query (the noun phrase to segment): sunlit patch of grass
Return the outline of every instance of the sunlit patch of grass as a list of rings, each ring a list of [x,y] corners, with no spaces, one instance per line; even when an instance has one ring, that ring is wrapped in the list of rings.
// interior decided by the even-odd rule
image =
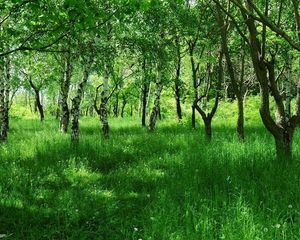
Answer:
[[[71,186],[79,186],[84,187],[88,185],[96,183],[100,180],[102,174],[94,172],[87,168],[84,164],[84,159],[82,163],[78,165],[80,166],[76,166],[76,163],[72,160],[71,163],[67,168],[63,170],[63,174],[66,179],[70,182]]]

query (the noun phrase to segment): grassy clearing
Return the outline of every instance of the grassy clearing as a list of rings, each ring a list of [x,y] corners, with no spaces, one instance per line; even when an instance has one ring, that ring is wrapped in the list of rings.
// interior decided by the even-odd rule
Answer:
[[[201,126],[195,131],[190,129],[188,122],[178,126],[174,121],[159,121],[156,133],[150,133],[139,126],[137,119],[111,119],[111,135],[109,139],[101,139],[98,119],[81,119],[81,135],[79,147],[75,148],[70,147],[70,136],[60,134],[57,130],[58,123],[54,120],[46,120],[43,124],[34,119],[12,119],[8,142],[1,146],[0,191],[0,234],[7,234],[7,239],[101,239],[105,240],[142,239],[166,240],[211,239],[288,239],[300,239],[300,169],[299,162],[300,152],[299,145],[300,135],[296,133],[294,149],[295,163],[285,170],[274,164],[274,144],[272,138],[255,119],[246,126],[246,140],[243,145],[236,140],[233,119],[226,117],[218,117],[213,123],[213,140],[209,145],[205,142]]]

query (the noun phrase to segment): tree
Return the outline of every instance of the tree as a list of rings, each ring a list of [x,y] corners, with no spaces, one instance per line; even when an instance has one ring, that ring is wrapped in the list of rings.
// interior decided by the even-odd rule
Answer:
[[[277,85],[275,70],[278,51],[272,47],[270,40],[272,37],[272,32],[267,31],[267,27],[269,28],[280,36],[292,47],[297,50],[299,50],[297,41],[288,35],[287,31],[282,29],[286,26],[282,26],[283,8],[281,3],[278,14],[271,14],[272,9],[269,0],[266,0],[264,8],[264,12],[260,11],[258,5],[256,5],[250,0],[246,0],[244,6],[240,1],[232,0],[234,4],[240,11],[246,25],[249,36],[248,38],[246,34],[244,34],[233,15],[221,5],[219,1],[215,1],[230,18],[234,23],[240,34],[250,47],[250,52],[255,73],[260,86],[261,97],[260,114],[265,127],[273,135],[276,144],[277,158],[281,160],[286,159],[291,160],[292,156],[292,145],[294,132],[300,120],[300,84],[298,84],[295,111],[294,115],[289,117],[286,113],[283,97],[279,90],[278,83]],[[295,24],[299,30],[299,3],[292,1],[293,3],[295,19]],[[270,103],[270,93],[272,94],[276,107],[276,115],[274,120],[271,114]],[[277,16],[277,24],[272,23],[271,16]],[[257,22],[262,24],[262,28],[258,28]],[[299,39],[300,42],[299,34],[297,34]],[[262,37],[259,37],[260,33]]]

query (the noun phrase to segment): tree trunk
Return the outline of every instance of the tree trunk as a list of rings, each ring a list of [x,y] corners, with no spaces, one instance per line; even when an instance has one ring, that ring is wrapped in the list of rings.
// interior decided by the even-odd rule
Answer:
[[[300,104],[300,89],[298,84],[297,91],[297,96],[295,110],[295,115],[289,118],[287,118],[282,95],[279,90],[275,78],[275,60],[276,54],[271,54],[271,60],[267,60],[261,52],[265,52],[266,37],[262,37],[262,43],[258,38],[258,31],[253,18],[244,16],[250,35],[250,51],[254,68],[260,87],[260,113],[263,123],[266,128],[273,136],[275,140],[276,146],[277,159],[286,162],[290,162],[292,159],[292,143],[294,131],[300,120],[300,114],[299,110]],[[274,120],[271,114],[269,99],[271,91],[276,107],[276,119]],[[262,36],[266,36],[266,27],[263,26],[264,31]],[[252,11],[251,5],[247,5],[250,11]]]
[[[177,62],[176,67],[175,80],[174,84],[175,84],[174,88],[176,104],[176,111],[179,124],[180,123],[182,119],[182,112],[180,98],[181,92],[180,83],[181,65],[181,57],[179,37],[177,35],[176,39],[177,55]]]
[[[83,96],[84,89],[89,77],[89,72],[87,68],[85,68],[83,73],[83,77],[81,82],[78,87],[76,96],[72,99],[72,103],[71,114],[72,117],[71,122],[71,141],[74,145],[75,144],[79,142],[79,124],[80,108],[80,104],[82,100]]]
[[[212,135],[212,127],[211,129],[212,118],[206,118],[204,121],[205,133],[206,139],[209,143],[211,141]]]
[[[238,107],[238,111],[237,128],[237,132],[239,140],[242,141],[244,140],[244,102],[242,97],[238,97],[240,98],[237,98]]]
[[[149,129],[150,131],[154,131],[156,124],[156,120],[159,113],[160,105],[160,97],[163,85],[162,84],[162,73],[159,65],[157,80],[156,81],[156,87],[155,94],[154,105],[150,116],[149,123]]]
[[[0,141],[5,141],[7,137],[7,130],[5,121],[6,117],[5,100],[5,88],[6,78],[4,72],[4,64],[0,63]]]
[[[92,117],[93,117],[94,111],[92,98],[91,93],[91,91],[89,91],[88,94],[88,111],[87,111],[89,116]]]
[[[208,74],[207,81],[207,85],[206,89],[204,93],[200,98],[200,99],[195,100],[193,105],[194,109],[198,111],[201,116],[204,123],[206,140],[207,139],[210,143],[212,135],[212,130],[211,126],[212,120],[216,113],[219,103],[219,99],[221,86],[221,82],[222,82],[224,78],[223,67],[223,62],[222,64],[223,58],[223,53],[221,50],[220,53],[218,64],[218,77],[216,89],[215,101],[213,106],[210,112],[206,113],[198,104],[199,100],[208,96],[210,87],[209,87],[211,83],[210,82],[212,72],[211,72],[210,68],[208,69],[207,74]]]
[[[133,114],[133,104],[131,102],[130,107],[130,115],[132,118]]]
[[[36,102],[37,106],[40,116],[40,120],[43,121],[44,119],[44,112],[43,107],[40,100],[39,92],[37,92],[35,93],[36,97]]]
[[[114,115],[115,118],[116,116],[116,119],[119,115],[119,93],[116,93],[115,98],[115,103],[113,111]]]
[[[192,120],[191,118],[192,122],[192,128],[195,129],[196,127],[196,113],[195,108],[196,107],[192,106]]]
[[[197,75],[199,68],[199,63],[197,64],[195,63],[194,54],[194,50],[196,46],[196,41],[194,42],[189,42],[189,53],[191,65],[193,85],[194,95],[194,104],[198,99],[198,89],[199,85],[197,79]],[[192,128],[195,129],[196,125],[196,120],[195,107],[193,103],[192,110]]]
[[[287,78],[284,82],[284,86],[285,92],[284,96],[285,104],[285,109],[286,117],[289,118],[290,118],[292,114],[291,111],[291,102],[293,97],[292,94],[292,90],[291,75],[291,58],[289,54],[288,53],[286,61],[287,69]]]
[[[146,59],[144,59],[142,67],[143,69],[143,75],[141,91],[141,95],[142,111],[142,126],[145,127],[146,125],[146,120],[147,102],[147,96],[149,89],[149,85],[147,81],[146,63]]]
[[[69,121],[69,117],[68,98],[70,86],[71,72],[71,56],[69,52],[67,52],[64,57],[65,57],[64,62],[64,68],[63,79],[61,80],[60,87],[60,131],[63,133],[67,133]]]
[[[40,116],[40,120],[43,121],[44,119],[44,112],[43,107],[40,100],[40,90],[33,82],[30,76],[29,79],[29,83],[33,90],[35,94],[35,105],[39,112]]]
[[[216,15],[218,23],[220,28],[221,42],[222,50],[225,56],[228,71],[231,83],[231,86],[235,96],[237,99],[238,107],[237,132],[237,133],[239,140],[243,141],[244,139],[244,112],[243,97],[243,93],[242,88],[243,90],[244,72],[244,67],[245,55],[244,51],[242,54],[241,75],[241,79],[239,83],[236,75],[233,65],[230,54],[227,37],[228,31],[227,23],[225,23],[220,7],[217,4],[217,13]]]
[[[123,118],[124,117],[124,113],[125,107],[127,103],[127,101],[125,96],[123,96],[122,106],[121,111],[121,117]]]
[[[108,68],[106,65],[103,81],[103,89],[101,93],[100,113],[99,115],[102,126],[102,133],[105,138],[107,138],[109,135],[109,129],[108,116],[107,109],[108,95],[108,91],[109,73]]]
[[[161,105],[159,103],[158,114],[158,119],[161,120],[162,120],[161,111]]]
[[[292,158],[292,135],[294,134],[285,134],[280,138],[275,138],[276,150],[277,158],[279,162],[291,162]]]
[[[146,112],[148,111],[149,114],[151,110],[150,102],[151,96],[151,82],[150,82],[148,87],[147,100],[146,106],[148,110]]]
[[[182,112],[180,98],[180,90],[179,86],[175,81],[175,93],[176,107],[176,111],[179,124],[180,123],[182,119]]]
[[[4,99],[4,103],[5,115],[4,113],[5,127],[8,131],[9,129],[9,118],[10,100],[10,91],[11,93],[10,85],[11,73],[10,75],[11,64],[10,59],[7,58],[5,62],[5,84]]]
[[[146,125],[146,119],[147,103],[147,99],[148,89],[148,85],[147,83],[143,83],[142,88],[142,126],[145,127]]]

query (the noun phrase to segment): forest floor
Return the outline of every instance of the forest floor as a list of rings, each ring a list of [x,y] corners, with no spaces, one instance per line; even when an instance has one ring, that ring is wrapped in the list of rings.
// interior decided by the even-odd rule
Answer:
[[[75,148],[70,145],[70,135],[63,135],[58,132],[58,122],[50,119],[42,123],[34,119],[12,118],[8,142],[0,146],[0,230],[1,238],[10,239],[46,239],[151,240],[238,239],[261,240],[272,239],[300,239],[300,150],[299,146],[300,134],[296,134],[294,142],[294,163],[285,168],[276,164],[273,140],[260,123],[246,125],[246,139],[244,143],[239,143],[235,135],[234,123],[218,119],[213,122],[213,136],[211,144],[206,142],[203,134],[202,125],[193,131],[187,122],[180,125],[173,121],[159,121],[156,132],[151,133],[141,127],[137,119],[112,119],[110,139],[100,138],[100,128],[97,118],[81,118],[80,123],[80,144]]]

